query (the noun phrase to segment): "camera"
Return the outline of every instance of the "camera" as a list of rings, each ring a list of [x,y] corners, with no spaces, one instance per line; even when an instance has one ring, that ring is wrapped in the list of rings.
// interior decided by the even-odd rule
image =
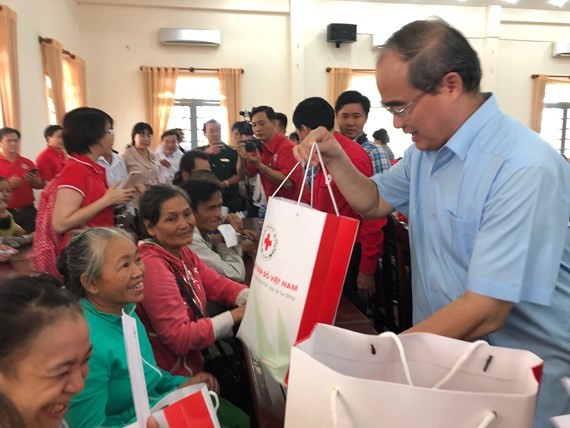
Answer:
[[[245,141],[245,148],[246,152],[250,152],[261,151],[261,144],[259,140],[255,138],[251,138]]]

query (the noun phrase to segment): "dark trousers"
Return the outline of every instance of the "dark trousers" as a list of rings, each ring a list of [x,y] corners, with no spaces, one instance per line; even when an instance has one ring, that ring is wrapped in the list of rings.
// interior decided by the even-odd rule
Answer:
[[[37,210],[33,204],[23,208],[11,208],[7,210],[13,215],[15,223],[22,227],[27,233],[35,232],[35,223]]]
[[[361,243],[355,243],[351,256],[344,285],[342,294],[346,297],[364,314],[366,314],[366,301],[358,295],[357,286],[357,278],[359,271],[359,267],[361,256]]]

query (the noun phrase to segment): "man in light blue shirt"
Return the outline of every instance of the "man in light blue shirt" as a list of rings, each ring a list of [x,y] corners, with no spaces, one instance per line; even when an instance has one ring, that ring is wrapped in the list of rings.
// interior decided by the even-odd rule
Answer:
[[[570,374],[570,237],[569,233],[570,199],[570,168],[563,158],[536,134],[500,111],[493,95],[480,92],[481,69],[476,53],[460,33],[441,20],[411,22],[393,35],[382,52],[377,65],[377,81],[384,107],[394,115],[394,126],[411,135],[414,145],[407,150],[403,159],[383,175],[377,175],[371,180],[359,175],[333,140],[321,129],[315,130],[298,148],[298,155],[305,158],[313,141],[317,141],[335,182],[351,205],[364,217],[372,218],[382,216],[396,209],[408,216],[412,251],[414,326],[408,332],[428,332],[468,340],[484,338],[494,345],[531,350],[545,361],[535,423],[535,427],[552,427],[549,417],[570,413],[570,400],[559,379]]]

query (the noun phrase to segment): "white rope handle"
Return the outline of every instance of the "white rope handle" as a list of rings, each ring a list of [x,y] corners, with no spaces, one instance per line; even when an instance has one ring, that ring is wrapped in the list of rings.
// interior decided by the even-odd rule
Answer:
[[[481,340],[479,340],[470,344],[469,348],[458,358],[448,373],[438,382],[430,389],[438,389],[442,387],[446,383],[454,376],[462,365],[474,352],[478,348],[487,343]]]
[[[337,387],[333,387],[330,398],[331,402],[331,415],[333,424],[333,428],[337,428],[338,426],[338,412],[337,403],[338,399],[339,391]]]
[[[211,391],[209,390],[208,392],[212,398],[212,399],[214,406],[214,410],[217,411],[220,403],[218,395],[213,391]]]
[[[490,410],[488,412],[483,419],[475,428],[488,428],[491,424],[497,417],[497,413],[494,411]]]
[[[340,215],[336,201],[334,197],[331,185],[331,180],[329,179],[327,171],[319,148],[316,142],[314,142],[311,149],[305,170],[304,176],[300,192],[297,203],[299,204],[301,199],[307,178],[309,169],[311,164],[311,160],[314,152],[316,151],[319,159],[319,163],[322,169],[327,187],[331,198],[336,215],[339,216]],[[311,208],[313,205],[313,184],[311,187]],[[314,174],[311,174],[312,184],[314,181]]]
[[[294,167],[293,167],[289,173],[281,183],[275,191],[271,196],[274,197],[289,178],[298,166],[299,166],[300,162],[297,162]]]
[[[395,333],[391,332],[385,332],[378,335],[381,337],[388,337],[394,340],[399,352],[400,358],[406,379],[409,386],[414,386],[411,377],[410,372],[405,353],[403,346],[399,337]]]

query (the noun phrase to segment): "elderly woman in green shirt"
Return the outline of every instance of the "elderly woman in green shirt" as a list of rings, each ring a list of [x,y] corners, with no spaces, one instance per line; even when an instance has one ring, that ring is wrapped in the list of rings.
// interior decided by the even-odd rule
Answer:
[[[85,389],[72,400],[65,418],[69,426],[74,428],[111,427],[121,427],[132,423],[136,418],[129,377],[121,318],[122,309],[137,320],[142,359],[150,404],[152,406],[164,396],[175,389],[202,382],[206,383],[209,389],[217,391],[219,387],[216,379],[210,374],[202,372],[190,378],[172,375],[157,367],[148,338],[143,326],[134,311],[135,304],[143,299],[143,280],[144,266],[138,254],[137,248],[130,235],[120,229],[108,228],[92,228],[76,233],[71,240],[67,249],[66,286],[81,298],[80,303],[89,327],[93,352],[89,365],[89,373],[85,382]]]

